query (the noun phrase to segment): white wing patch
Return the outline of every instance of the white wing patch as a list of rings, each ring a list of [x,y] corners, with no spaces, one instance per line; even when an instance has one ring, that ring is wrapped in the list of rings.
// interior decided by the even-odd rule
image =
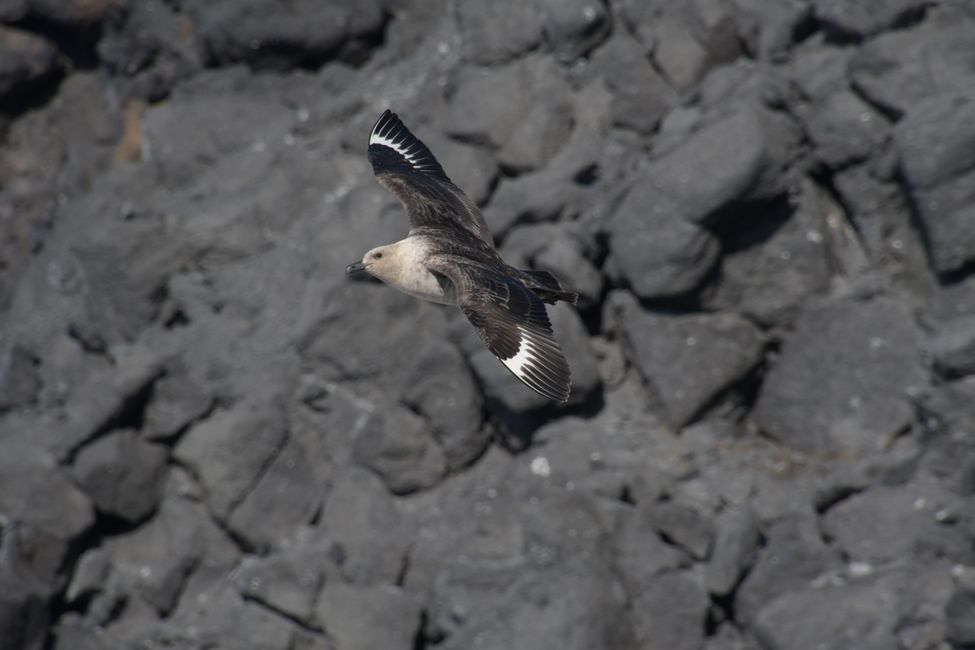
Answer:
[[[507,359],[501,359],[502,363],[519,379],[534,390],[552,399],[564,402],[568,399],[568,372],[558,367],[557,360],[561,360],[561,352],[556,344],[542,336],[518,325],[520,337],[518,353]],[[564,378],[559,377],[564,373]]]
[[[521,327],[518,327],[520,335],[520,346],[516,355],[508,359],[502,359],[502,361],[513,373],[524,381],[526,376],[525,369],[533,362],[537,362],[536,353],[530,337],[531,333]]]
[[[408,160],[411,164],[416,165],[421,153],[415,145],[409,146],[404,146],[405,143],[397,143],[391,138],[381,134],[377,124],[377,128],[371,135],[369,141],[369,145],[376,144],[386,146],[394,150]]]
[[[373,165],[374,172],[381,173],[387,165],[392,165],[393,169],[407,167],[419,173],[450,182],[439,163],[431,152],[400,120],[396,114],[388,110],[379,117],[370,134],[368,149],[370,161]],[[389,156],[380,154],[378,150],[386,151]],[[390,157],[396,161],[390,161]]]

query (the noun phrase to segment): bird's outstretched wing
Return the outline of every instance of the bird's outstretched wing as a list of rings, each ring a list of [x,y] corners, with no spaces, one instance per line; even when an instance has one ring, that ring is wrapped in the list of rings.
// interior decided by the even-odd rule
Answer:
[[[435,272],[445,276],[454,284],[460,308],[490,351],[519,379],[532,389],[549,399],[564,403],[570,395],[570,369],[562,351],[554,336],[544,303],[520,282],[493,269],[453,258],[427,265]]]
[[[459,227],[465,229],[493,247],[493,241],[478,207],[451,181],[428,147],[412,134],[394,113],[387,109],[375,124],[369,138],[368,157],[378,181],[398,198],[407,210],[413,230],[427,228],[446,230]]]

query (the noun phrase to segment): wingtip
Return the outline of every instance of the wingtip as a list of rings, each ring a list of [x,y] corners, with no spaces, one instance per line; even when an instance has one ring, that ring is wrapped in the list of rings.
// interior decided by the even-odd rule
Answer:
[[[381,115],[370,132],[367,148],[367,155],[373,166],[374,172],[378,174],[384,169],[399,169],[434,177],[442,181],[451,182],[442,167],[428,147],[410,131],[395,112],[387,108]]]

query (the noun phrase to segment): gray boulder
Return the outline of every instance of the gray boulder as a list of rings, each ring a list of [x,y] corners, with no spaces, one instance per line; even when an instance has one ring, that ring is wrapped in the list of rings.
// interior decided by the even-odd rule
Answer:
[[[5,453],[0,454],[0,520],[3,526],[0,541],[3,550],[10,552],[10,561],[15,562],[18,552],[24,554],[18,563],[20,570],[31,575],[42,585],[52,586],[58,582],[59,576],[79,539],[89,531],[95,520],[91,501],[70,479],[65,471],[57,465],[50,455],[19,434],[0,432]]]
[[[945,612],[947,628],[947,639],[957,647],[970,647],[975,645],[975,591],[960,589],[952,595],[946,606]]]
[[[612,94],[611,115],[614,124],[647,135],[653,132],[664,115],[676,104],[677,95],[664,78],[654,69],[641,46],[630,37],[623,35],[614,37],[593,53],[593,64],[601,74],[607,87]]]
[[[407,553],[411,543],[410,528],[396,507],[392,498],[380,480],[370,472],[357,468],[352,468],[338,474],[323,510],[315,535],[321,542],[319,546],[327,547],[345,581],[359,585],[392,585],[400,578],[407,562]]]
[[[321,549],[297,547],[264,558],[254,557],[245,558],[232,576],[235,584],[242,596],[252,599],[273,610],[308,625],[312,625],[315,605],[325,577],[322,570]]]
[[[970,88],[975,71],[971,56],[975,46],[975,39],[970,28],[971,16],[965,16],[962,7],[948,6],[931,9],[928,19],[911,31],[893,30],[871,39],[860,48],[850,62],[849,75],[854,88],[885,113],[899,117],[909,112],[911,108],[928,99],[952,91],[963,91]]]
[[[894,27],[899,23],[915,15],[919,15],[926,8],[923,0],[884,0],[870,4],[869,6],[845,3],[841,0],[813,0],[813,11],[817,19],[823,22],[827,29],[845,37],[864,38]]]
[[[257,483],[265,469],[281,450],[288,438],[280,407],[271,401],[259,399],[248,399],[216,413],[192,427],[174,449],[174,456],[199,478],[206,494],[207,503],[217,517],[226,520]]]
[[[795,127],[787,117],[759,106],[745,103],[707,123],[674,147],[655,156],[648,169],[648,174],[660,191],[671,199],[682,216],[696,223],[724,221],[747,210],[722,210],[737,201],[764,201],[783,195],[790,188],[790,177],[787,168],[798,142],[799,135]]]
[[[689,571],[675,571],[661,574],[641,593],[633,599],[632,614],[638,647],[650,650],[695,650],[700,648],[704,640],[704,625],[708,610],[709,600],[699,574]]]
[[[55,45],[39,35],[6,26],[0,26],[0,98],[5,98],[57,72],[59,65],[58,51]]]
[[[917,335],[910,313],[899,301],[881,297],[869,301],[833,300],[808,309],[797,319],[795,331],[785,340],[780,357],[773,365],[760,391],[754,414],[757,422],[768,435],[788,445],[807,450],[875,450],[885,447],[913,418],[909,392],[922,388],[926,380],[916,349]]]
[[[921,475],[901,488],[876,486],[842,501],[827,511],[822,521],[823,531],[847,557],[854,561],[875,565],[881,565],[908,557],[943,556],[962,561],[973,555],[963,542],[967,516],[962,500],[949,492],[928,477]]]
[[[884,589],[868,584],[856,584],[839,587],[801,590],[784,594],[762,609],[754,625],[758,637],[770,650],[797,650],[816,647],[835,648],[855,647],[867,650],[881,650],[898,646],[894,634],[895,614],[883,601]]]
[[[816,578],[838,566],[839,558],[826,545],[820,536],[815,521],[811,515],[786,515],[771,523],[764,532],[766,543],[760,551],[756,562],[735,592],[735,610],[737,619],[747,624],[752,623],[764,606],[782,595],[801,590]]]
[[[731,594],[742,577],[751,567],[757,555],[761,534],[754,514],[748,507],[729,509],[722,513],[717,519],[714,548],[707,566],[705,574],[706,583],[710,592],[720,596]]]
[[[971,126],[975,113],[975,96],[967,93],[944,94],[921,101],[910,109],[906,117],[896,125],[895,142],[902,170],[910,186],[920,220],[925,230],[927,246],[932,265],[939,274],[959,270],[975,258],[975,237],[967,226],[973,217],[971,204],[975,191],[975,157],[970,153],[975,141],[975,130]]]
[[[713,309],[741,313],[764,325],[783,325],[791,322],[803,303],[811,296],[824,293],[829,288],[830,272],[829,222],[840,210],[823,190],[809,181],[804,181],[791,205],[774,204],[763,209],[755,208],[758,213],[749,224],[731,229],[722,235],[723,254],[719,275],[714,285],[702,293],[706,304]]]
[[[133,430],[123,430],[108,434],[83,447],[73,462],[72,473],[79,486],[86,492],[100,512],[131,522],[136,522],[149,516],[156,508],[161,498],[169,452],[165,446],[142,441]]]
[[[5,647],[27,650],[39,650],[44,647],[50,618],[49,612],[51,591],[50,586],[44,584],[35,577],[24,550],[13,528],[16,523],[6,514],[0,511],[0,643]]]
[[[610,254],[607,263],[610,275],[626,283],[638,297],[650,299],[680,296],[698,288],[720,259],[718,241],[708,232],[686,219],[687,215],[654,184],[653,176],[649,174],[637,181],[630,189],[607,225]]]
[[[683,426],[698,417],[725,392],[748,375],[763,359],[765,339],[761,331],[745,319],[732,314],[698,314],[678,315],[656,314],[644,310],[630,297],[618,292],[615,302],[620,311],[622,332],[632,359],[647,385],[651,394],[661,405],[663,417],[674,427]]]
[[[324,5],[313,2],[304,2],[284,8],[275,0],[253,0],[242,6],[234,2],[191,2],[186,11],[193,18],[196,33],[212,65],[244,60],[260,66],[279,68],[323,62],[333,57],[355,61],[361,60],[365,42],[381,33],[385,22],[382,6],[377,1],[331,3]]]
[[[931,357],[933,367],[939,374],[946,378],[955,378],[975,373],[975,317],[968,316],[951,320],[940,327],[927,343],[926,348]]]
[[[446,470],[444,451],[436,441],[428,423],[407,408],[386,408],[381,416],[372,420],[373,426],[368,426],[357,435],[354,444],[353,457],[355,461],[379,475],[390,491],[396,494],[406,494],[431,487],[441,480]]]
[[[538,9],[541,16],[541,27],[547,44],[559,61],[570,62],[587,54],[607,37],[611,31],[612,21],[610,13],[603,3],[590,0],[574,0],[567,2],[560,0],[539,0]]]
[[[376,648],[388,648],[392,650],[409,650],[414,647],[421,627],[421,605],[398,587],[367,587],[347,585],[337,581],[325,585],[320,596],[317,611],[318,620],[326,632],[338,647],[350,650],[370,650]]]
[[[476,64],[497,64],[513,59],[536,47],[542,40],[542,20],[537,3],[508,0],[495,3],[484,3],[473,0],[464,0],[457,4],[457,26],[460,34],[463,53],[468,60]]]

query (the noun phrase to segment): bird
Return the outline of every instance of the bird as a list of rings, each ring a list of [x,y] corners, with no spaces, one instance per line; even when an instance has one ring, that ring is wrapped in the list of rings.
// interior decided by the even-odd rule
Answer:
[[[575,304],[579,295],[564,289],[556,277],[547,271],[518,269],[503,262],[479,208],[448,176],[429,148],[406,127],[396,113],[388,109],[378,118],[369,136],[367,156],[377,180],[399,200],[410,218],[410,228],[405,239],[371,249],[345,269],[348,276],[365,273],[407,294],[436,303],[457,306],[473,326],[480,339],[513,375],[540,395],[559,403],[565,403],[571,394],[569,365],[552,329],[545,305],[563,301]]]

